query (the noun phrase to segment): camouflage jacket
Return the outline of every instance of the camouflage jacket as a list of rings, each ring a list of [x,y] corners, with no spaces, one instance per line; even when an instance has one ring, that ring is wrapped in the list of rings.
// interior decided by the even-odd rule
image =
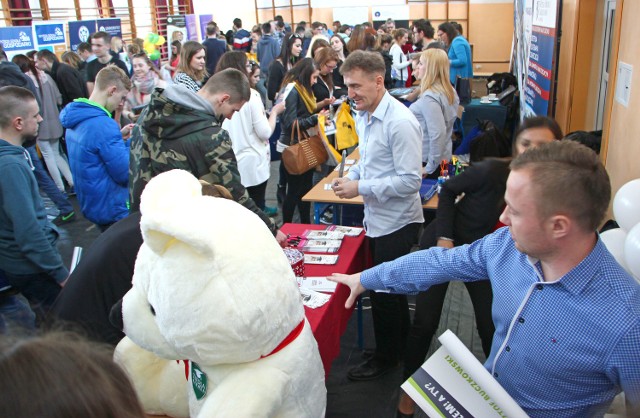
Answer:
[[[199,179],[226,187],[232,195],[235,201],[257,214],[275,234],[276,227],[269,217],[260,210],[249,196],[241,182],[236,159],[228,132],[221,128],[221,122],[212,114],[175,102],[163,94],[164,89],[156,89],[151,98],[149,105],[140,116],[140,120],[133,130],[131,138],[131,154],[129,172],[129,192],[132,212],[139,209],[142,191],[151,178],[160,173],[174,169],[183,169],[190,172]]]

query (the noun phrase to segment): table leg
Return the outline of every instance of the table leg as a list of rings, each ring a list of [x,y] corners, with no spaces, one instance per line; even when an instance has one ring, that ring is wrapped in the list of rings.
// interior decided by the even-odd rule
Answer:
[[[357,312],[357,336],[358,347],[361,351],[364,349],[363,324],[363,310],[361,297],[358,297],[356,306]]]
[[[314,220],[314,224],[320,224],[321,206],[321,204],[317,202],[313,202]]]

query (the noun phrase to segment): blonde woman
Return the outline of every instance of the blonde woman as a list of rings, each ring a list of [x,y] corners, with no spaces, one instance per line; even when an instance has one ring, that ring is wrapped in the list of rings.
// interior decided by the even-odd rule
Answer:
[[[180,57],[180,61],[174,78],[174,82],[185,86],[195,92],[199,91],[207,74],[205,57],[206,53],[203,45],[194,41],[188,41],[183,44]]]
[[[423,133],[422,159],[423,163],[423,176],[430,178],[438,178],[438,166],[442,160],[450,160],[452,152],[452,142],[451,137],[459,103],[459,99],[449,80],[449,61],[445,51],[438,49],[429,49],[421,53],[420,60],[420,67],[416,74],[420,79],[420,94],[416,102],[411,105],[410,109],[420,123]]]

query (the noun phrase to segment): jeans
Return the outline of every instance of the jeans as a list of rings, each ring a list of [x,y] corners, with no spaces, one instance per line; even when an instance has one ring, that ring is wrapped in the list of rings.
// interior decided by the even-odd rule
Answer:
[[[48,171],[56,185],[61,192],[64,192],[64,184],[62,180],[62,175],[65,179],[71,188],[74,184],[70,168],[65,158],[61,155],[59,141],[58,139],[51,139],[49,140],[38,140],[37,142],[47,166]]]
[[[73,207],[64,193],[59,190],[44,168],[42,162],[38,156],[34,146],[26,148],[31,158],[34,168],[34,173],[39,186],[55,204],[60,211],[61,214],[65,215],[73,212]]]
[[[39,318],[44,318],[44,316],[54,302],[61,290],[60,286],[52,277],[45,273],[37,273],[22,275],[16,275],[4,271],[6,281],[12,287],[26,297],[29,301],[34,311]]]
[[[401,88],[405,87],[406,83],[406,80],[398,80],[394,79],[393,89],[394,88]]]
[[[31,309],[27,300],[21,294],[15,294],[11,295],[0,296],[0,335],[13,331],[13,329],[19,328],[22,330],[35,330],[35,314]]]

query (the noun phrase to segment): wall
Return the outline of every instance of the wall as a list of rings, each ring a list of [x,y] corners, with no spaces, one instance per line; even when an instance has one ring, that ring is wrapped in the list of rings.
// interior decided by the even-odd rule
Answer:
[[[413,2],[409,4],[410,21],[422,18],[429,18],[434,26],[447,20],[457,20],[462,24],[465,35],[469,40],[473,48],[474,72],[489,73],[508,71],[510,58],[513,29],[513,0],[469,0],[469,16],[467,16],[467,4],[463,2],[451,2],[447,11],[446,4],[437,2],[421,3]],[[330,25],[333,21],[333,7],[312,8],[311,13],[311,19],[308,18],[308,9],[304,7],[295,7],[294,12],[294,23],[303,20],[320,21]],[[259,18],[263,21],[272,18],[272,9],[263,9],[258,11]],[[287,22],[290,18],[289,9],[276,9],[276,13],[282,14]],[[369,8],[369,20],[371,20],[371,8]],[[362,22],[349,22],[349,24],[356,24]],[[343,6],[349,6],[347,1]],[[242,2],[248,0],[238,0]],[[249,24],[244,25],[248,28]]]
[[[622,12],[619,47],[617,60],[633,65],[634,70],[631,88],[631,95],[628,109],[613,99],[610,117],[607,154],[605,163],[611,179],[614,194],[622,185],[631,180],[640,177],[640,164],[638,160],[640,156],[640,118],[638,114],[640,107],[640,58],[637,41],[640,37],[640,26],[636,18],[640,15],[640,2],[636,0],[625,0],[621,9],[621,1],[618,1],[618,13]],[[610,95],[615,91],[615,86],[611,85]]]
[[[603,59],[602,54],[602,47],[604,32],[604,4],[599,0],[596,5],[594,24],[593,43],[591,53],[592,61],[590,65],[590,77],[588,82],[587,95],[584,113],[584,123],[582,129],[590,131],[595,129],[596,123],[596,115],[599,90],[600,76],[600,66]]]
[[[472,2],[470,6],[469,39],[473,45],[474,63],[474,72],[480,72],[491,73],[508,71],[511,52],[511,48],[514,28],[513,24],[514,16],[513,1],[507,2]]]

